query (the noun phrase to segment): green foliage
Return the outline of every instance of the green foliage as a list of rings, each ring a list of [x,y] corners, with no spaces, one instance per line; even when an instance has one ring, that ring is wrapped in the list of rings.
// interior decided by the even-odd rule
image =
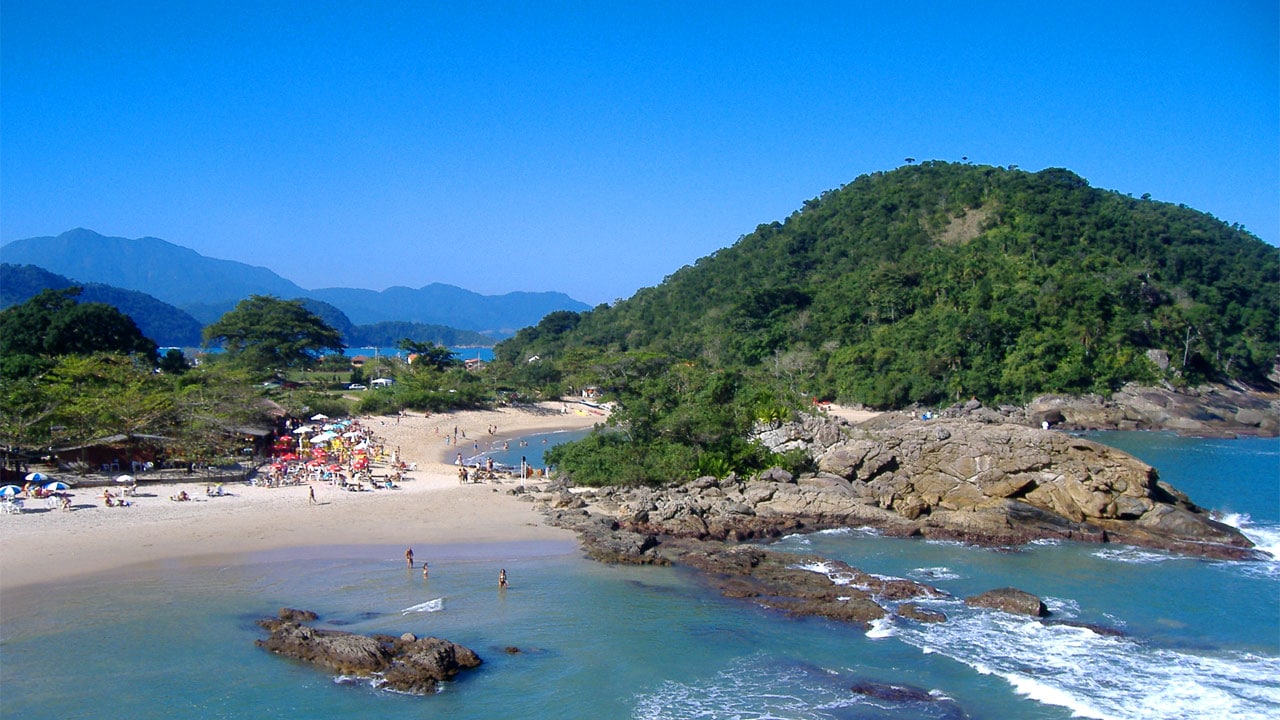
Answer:
[[[395,345],[400,349],[412,355],[416,355],[411,362],[415,364],[420,364],[440,370],[458,366],[462,364],[448,347],[438,346],[431,342],[419,342],[406,338],[401,338]]]
[[[160,359],[158,365],[159,369],[163,372],[171,374],[180,374],[188,371],[190,367],[186,360],[182,351],[175,348],[169,348]]]
[[[1095,189],[1061,168],[1032,173],[989,167],[929,162],[860,178],[813,200],[784,221],[763,225],[734,244],[615,305],[545,320],[497,346],[495,357],[514,366],[535,354],[556,367],[541,369],[543,375],[567,374],[566,356],[593,352],[593,362],[608,363],[611,356],[648,352],[711,363],[730,369],[767,369],[790,390],[879,407],[945,403],[974,396],[986,401],[1022,400],[1045,392],[1109,393],[1129,381],[1192,384],[1216,379],[1266,385],[1280,341],[1280,252],[1239,229],[1187,208]],[[1172,367],[1163,373],[1145,357],[1148,350],[1166,351]]]
[[[91,355],[97,353],[134,354],[149,366],[154,365],[157,347],[154,342],[143,336],[134,322],[113,307],[99,303],[78,303],[79,287],[60,290],[44,290],[22,305],[10,307],[0,313],[0,369],[8,377],[34,375],[50,367],[52,358],[65,355]]]
[[[301,301],[287,301],[267,296],[254,295],[239,304],[215,323],[205,328],[203,334],[206,344],[221,343],[233,363],[267,373],[299,367],[313,367],[326,350],[342,351],[343,346],[339,332],[302,306]]]
[[[811,200],[784,221],[761,225],[735,243],[616,304],[580,313],[554,314],[497,346],[491,374],[512,387],[553,389],[599,385],[620,402],[616,436],[591,441],[612,469],[567,449],[561,451],[565,471],[603,483],[613,476],[647,482],[685,478],[699,471],[746,470],[767,461],[740,444],[752,419],[775,423],[807,396],[884,408],[944,404],[974,397],[987,402],[1022,401],[1047,392],[1109,394],[1127,382],[1189,384],[1233,380],[1267,387],[1280,343],[1280,252],[1239,228],[1187,208],[1090,188],[1085,180],[1062,168],[1033,173],[993,167],[926,162],[866,176]],[[1147,358],[1161,350],[1171,360],[1166,371]],[[668,476],[654,474],[658,458],[675,470]],[[799,457],[781,459],[803,467]]]
[[[434,343],[438,345],[457,347],[461,346],[488,347],[493,344],[493,339],[476,332],[435,324],[401,321],[383,321],[377,323],[353,326],[344,333],[348,346],[358,346],[385,347],[394,346],[400,339],[408,338],[414,341]]]

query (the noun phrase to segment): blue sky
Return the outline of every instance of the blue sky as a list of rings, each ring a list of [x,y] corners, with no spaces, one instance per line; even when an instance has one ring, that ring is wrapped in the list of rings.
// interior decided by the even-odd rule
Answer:
[[[266,266],[305,287],[452,284],[490,295],[517,290],[559,290],[592,304],[623,298],[862,174],[898,167],[907,157],[1073,170],[1098,187],[1188,205],[1243,226],[1273,245],[1280,242],[1280,24],[1276,2],[961,3],[957,2],[704,3],[382,2],[116,2],[0,0],[0,242],[85,227],[116,237],[156,236],[215,257]]]

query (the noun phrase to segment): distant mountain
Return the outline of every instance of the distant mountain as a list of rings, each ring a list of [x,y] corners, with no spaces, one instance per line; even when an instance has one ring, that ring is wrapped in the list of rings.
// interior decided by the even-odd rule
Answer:
[[[107,237],[87,229],[74,229],[54,237],[39,237],[13,241],[0,248],[0,259],[8,263],[36,265],[52,272],[84,282],[98,282],[145,293],[178,307],[196,303],[215,303],[228,300],[237,301],[255,293],[290,298],[305,295],[305,290],[267,269],[238,262],[208,258],[194,251],[157,238],[149,237],[134,239]]]
[[[81,283],[32,265],[0,264],[0,309],[23,303],[45,289],[62,289],[75,286],[84,288],[78,301],[102,303],[113,306],[133,319],[143,334],[161,346],[194,346],[200,344],[202,323],[184,311],[144,293],[122,289],[98,283]]]
[[[516,292],[498,296],[486,296],[452,286],[435,283],[416,290],[400,287],[383,291],[337,288],[309,291],[262,267],[208,257],[156,237],[132,239],[104,236],[87,229],[75,229],[56,236],[17,240],[0,247],[0,259],[6,263],[31,264],[81,282],[95,282],[143,292],[185,310],[204,324],[213,322],[242,299],[254,294],[270,295],[284,299],[309,298],[333,304],[359,325],[391,321],[413,322],[483,332],[499,337],[534,323],[551,311],[588,309],[587,305],[558,292]]]
[[[400,320],[464,328],[500,335],[510,335],[520,328],[535,324],[548,313],[560,310],[582,311],[590,307],[559,292],[514,292],[498,296],[485,296],[451,285],[434,283],[418,289],[392,287],[380,292],[346,288],[329,288],[310,291],[307,295],[342,308],[354,322],[363,324]]]

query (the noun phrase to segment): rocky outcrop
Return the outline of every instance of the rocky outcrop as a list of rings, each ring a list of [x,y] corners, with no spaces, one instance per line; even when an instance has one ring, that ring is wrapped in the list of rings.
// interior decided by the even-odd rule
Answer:
[[[1027,423],[1038,426],[1043,422],[1065,429],[1169,430],[1185,435],[1212,437],[1258,436],[1273,437],[1280,433],[1280,396],[1273,392],[1259,392],[1246,388],[1218,385],[1179,390],[1140,386],[1130,384],[1107,398],[1095,395],[1079,396],[1048,395],[1036,398],[1024,410]]]
[[[315,613],[285,608],[278,617],[261,620],[257,623],[271,634],[267,639],[255,641],[259,647],[343,674],[371,678],[376,686],[410,694],[431,694],[437,691],[440,683],[452,679],[462,670],[478,667],[482,661],[472,650],[445,640],[431,637],[419,638],[410,633],[395,637],[385,635],[363,636],[336,630],[316,629],[301,623],[316,619]]]
[[[1014,588],[1000,588],[965,598],[965,604],[969,606],[998,610],[1006,613],[1036,617],[1045,617],[1049,615],[1049,611],[1040,598],[1030,593]]]
[[[1182,494],[1159,480],[1156,470],[1120,450],[1058,432],[964,418],[923,420],[895,412],[850,428],[819,416],[762,430],[758,439],[772,450],[805,447],[817,470],[798,477],[776,468],[754,477],[702,478],[665,490],[608,488],[571,493],[574,508],[557,510],[561,518],[589,518],[589,522],[566,521],[581,532],[606,539],[590,551],[601,559],[659,562],[662,555],[651,553],[660,537],[730,540],[769,538],[785,533],[836,527],[875,527],[891,535],[951,539],[985,545],[1018,545],[1044,539],[1127,543],[1210,557],[1251,558],[1251,543],[1235,529],[1217,522]],[[546,509],[566,508],[564,490],[535,496],[535,503]]]

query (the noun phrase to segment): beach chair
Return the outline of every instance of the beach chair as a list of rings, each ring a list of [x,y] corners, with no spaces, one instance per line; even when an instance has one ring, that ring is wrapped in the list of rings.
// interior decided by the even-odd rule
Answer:
[[[22,501],[15,499],[7,499],[0,502],[0,513],[7,514],[21,514],[23,511]]]

